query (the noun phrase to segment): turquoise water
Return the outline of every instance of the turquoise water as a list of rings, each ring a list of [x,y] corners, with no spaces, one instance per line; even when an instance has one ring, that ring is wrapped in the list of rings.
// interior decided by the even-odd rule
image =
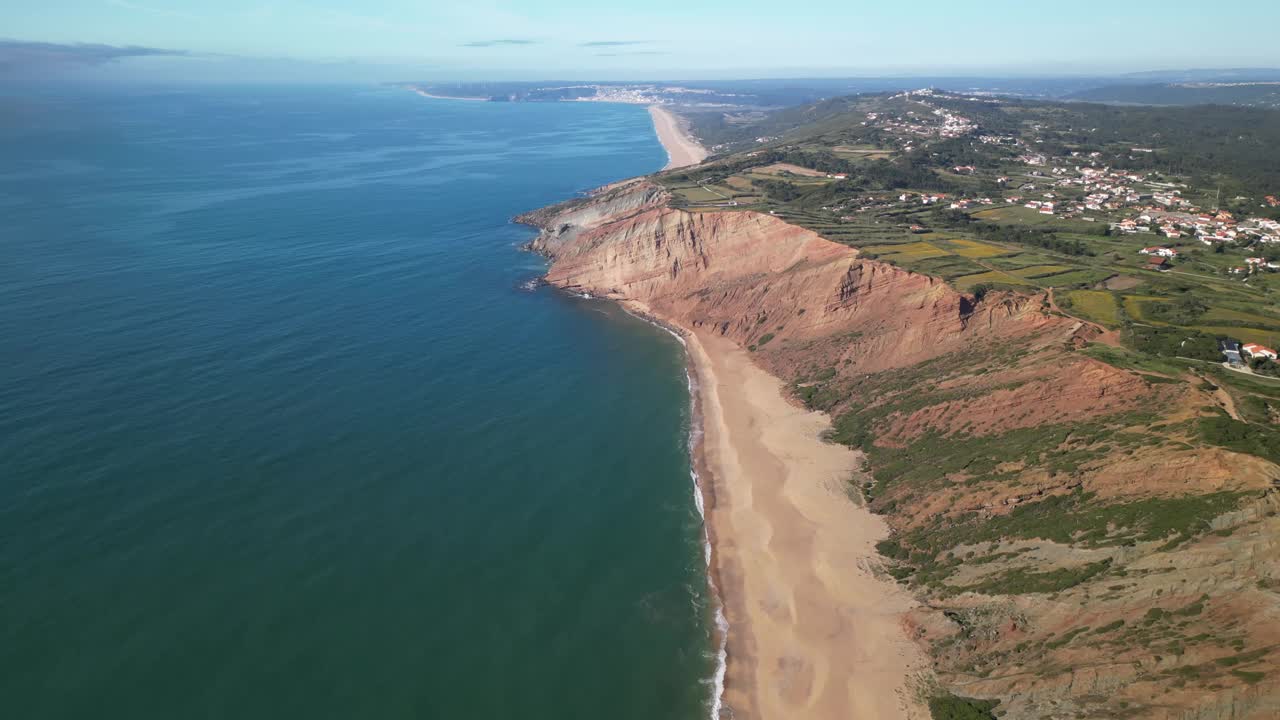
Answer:
[[[612,105],[525,105],[430,101],[395,89],[277,88],[6,98],[0,121],[0,249],[0,541],[0,716],[12,718],[705,718],[714,666],[699,519],[692,499],[686,442],[690,412],[681,350],[670,336],[603,304],[523,285],[544,271],[542,260],[517,250],[533,233],[507,218],[602,183],[657,169],[665,159],[643,108]]]

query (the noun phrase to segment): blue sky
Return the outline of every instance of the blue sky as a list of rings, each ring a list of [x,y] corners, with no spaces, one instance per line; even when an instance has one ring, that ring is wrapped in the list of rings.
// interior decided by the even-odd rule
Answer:
[[[139,52],[111,62],[93,61],[96,72],[154,74],[175,71],[234,75],[255,64],[267,75],[317,72],[385,79],[699,78],[800,75],[975,72],[1074,74],[1199,67],[1280,67],[1280,47],[1273,35],[1280,22],[1280,1],[1238,0],[1220,24],[1207,3],[1140,0],[1126,2],[1085,0],[1063,3],[964,0],[802,0],[647,0],[643,2],[566,0],[55,0],[31,2],[16,1],[0,6],[0,36],[9,40],[52,43],[91,43],[185,51],[178,57]]]

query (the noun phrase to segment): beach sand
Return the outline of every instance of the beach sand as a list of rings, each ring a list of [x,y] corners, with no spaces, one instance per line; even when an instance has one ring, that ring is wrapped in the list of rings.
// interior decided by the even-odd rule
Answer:
[[[699,143],[684,130],[678,118],[671,112],[657,105],[650,105],[649,110],[659,139],[669,156],[669,163],[662,169],[666,170],[698,164],[706,158],[708,153]]]
[[[411,88],[412,92],[422,97],[431,99],[446,100],[455,100],[477,102],[487,102],[488,98],[478,97],[465,97],[451,96],[435,95],[419,89]]]
[[[830,422],[824,414],[801,409],[786,400],[782,383],[756,366],[744,349],[712,333],[684,333],[697,384],[697,400],[704,432],[697,462],[707,501],[707,518],[713,549],[712,567],[728,621],[728,663],[724,699],[736,718],[876,720],[928,717],[907,688],[908,677],[928,666],[918,648],[908,638],[900,620],[913,601],[900,587],[874,574],[875,542],[888,535],[884,521],[850,499],[847,490],[861,460],[856,452],[820,439]]]

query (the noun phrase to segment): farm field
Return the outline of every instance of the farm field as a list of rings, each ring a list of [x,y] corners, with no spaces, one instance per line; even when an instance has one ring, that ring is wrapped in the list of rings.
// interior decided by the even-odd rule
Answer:
[[[826,178],[826,173],[788,163],[773,163],[773,164],[753,169],[751,172],[755,174],[769,176],[776,176],[788,174],[812,178]]]
[[[1120,323],[1119,309],[1112,293],[1107,291],[1093,290],[1075,290],[1063,295],[1069,302],[1070,311],[1080,317],[1097,323],[1110,328],[1118,327]]]
[[[974,258],[986,258],[1010,254],[1013,250],[978,241],[959,238],[946,239],[946,243],[950,246],[954,253],[963,257]]]

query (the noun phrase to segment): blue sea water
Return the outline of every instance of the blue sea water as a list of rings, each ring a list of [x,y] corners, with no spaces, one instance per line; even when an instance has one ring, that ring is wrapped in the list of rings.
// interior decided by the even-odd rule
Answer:
[[[507,222],[511,216],[610,181],[655,170],[665,159],[643,107],[589,104],[498,104],[428,100],[397,89],[344,87],[124,91],[5,97],[0,118],[0,718],[706,718],[714,666],[700,522],[692,497],[686,441],[690,418],[682,353],[674,338],[607,305],[523,285],[544,270],[543,260],[517,249],[533,232]]]

